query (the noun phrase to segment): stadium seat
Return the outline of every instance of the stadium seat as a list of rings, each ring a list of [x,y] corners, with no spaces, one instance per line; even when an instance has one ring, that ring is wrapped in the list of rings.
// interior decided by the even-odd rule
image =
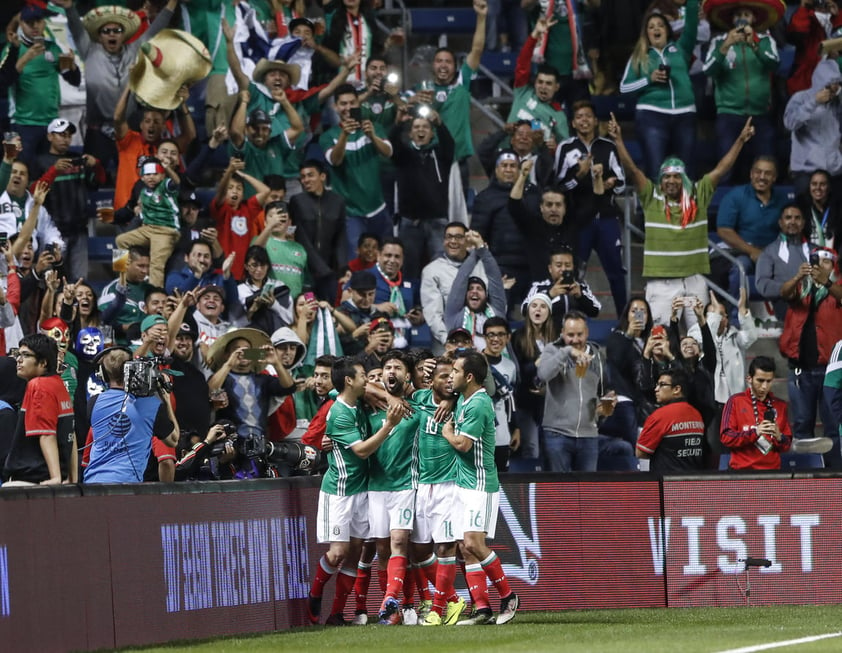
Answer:
[[[781,455],[782,462],[781,467],[782,471],[792,471],[818,469],[825,468],[823,455],[814,453],[785,453]]]
[[[726,471],[729,469],[730,457],[730,453],[724,453],[720,455],[719,466],[719,471]]]
[[[613,112],[618,121],[632,121],[635,115],[636,99],[634,96],[624,95],[612,95],[606,96],[594,95],[590,98],[595,107],[597,116],[599,120],[604,121],[610,120],[610,114]]]
[[[410,10],[410,31],[414,34],[446,34],[473,33],[476,23],[475,13],[472,8],[421,8]]]
[[[88,238],[88,256],[90,262],[94,262],[111,263],[112,259],[112,251],[114,248],[114,237],[110,236],[96,236]]]
[[[485,52],[482,56],[481,61],[481,65],[488,69],[489,72],[499,77],[506,78],[514,76],[516,60],[516,54],[512,53],[492,52]]]

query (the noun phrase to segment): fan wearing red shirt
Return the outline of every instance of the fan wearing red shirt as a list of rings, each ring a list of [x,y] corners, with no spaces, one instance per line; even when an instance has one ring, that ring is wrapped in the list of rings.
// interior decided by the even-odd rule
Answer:
[[[729,469],[781,469],[780,453],[788,451],[791,447],[792,435],[787,416],[787,404],[769,392],[775,375],[775,365],[773,360],[764,356],[758,356],[750,364],[748,374],[748,388],[743,392],[731,396],[724,407],[721,424],[721,443],[731,451]]]
[[[231,269],[240,271],[240,275],[235,277],[241,281],[245,262],[245,255],[253,237],[261,232],[258,218],[271,190],[267,185],[243,171],[245,161],[232,157],[218,185],[216,194],[210,205],[210,213],[216,224],[219,242],[226,254],[235,253],[235,258]],[[244,180],[251,184],[258,193],[247,200],[244,195]]]

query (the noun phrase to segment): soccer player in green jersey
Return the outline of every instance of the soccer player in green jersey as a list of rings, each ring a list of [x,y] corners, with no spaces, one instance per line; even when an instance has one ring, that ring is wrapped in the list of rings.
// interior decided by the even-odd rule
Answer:
[[[381,566],[387,561],[387,585],[379,616],[381,625],[395,625],[401,622],[401,614],[399,598],[407,574],[409,538],[414,523],[415,489],[417,482],[417,467],[414,463],[419,414],[415,412],[411,417],[403,419],[393,430],[392,434],[370,458],[368,490],[370,535],[377,540],[377,551]],[[398,350],[390,350],[382,358],[384,387],[391,396],[402,400],[406,395],[410,380],[410,362],[406,354]],[[377,429],[383,423],[386,412],[378,411],[370,417],[371,430]]]
[[[320,559],[308,598],[308,616],[311,623],[318,624],[324,586],[332,576],[339,572],[333,606],[328,622],[339,625],[345,623],[342,612],[357,575],[357,564],[363,542],[368,536],[368,459],[385,441],[402,417],[403,407],[394,401],[388,408],[381,428],[371,435],[367,419],[358,403],[365,393],[366,377],[361,364],[347,357],[337,360],[330,376],[339,395],[328,413],[326,433],[333,442],[333,447],[328,454],[328,469],[323,478],[319,499],[317,518],[317,540],[330,544],[327,553]]]
[[[453,367],[453,360],[449,355],[435,359],[430,388],[417,391],[412,397],[417,411],[421,413],[418,441],[419,459],[419,484],[416,500],[416,520],[411,538],[417,555],[422,551],[431,553],[435,542],[438,561],[435,578],[435,593],[431,611],[421,623],[425,625],[454,625],[465,607],[465,601],[455,593],[454,586],[456,571],[456,539],[453,522],[455,510],[457,452],[442,435],[443,423],[435,420],[435,411],[441,403],[453,399],[450,387],[450,377]]]
[[[496,432],[494,406],[483,385],[488,373],[488,364],[483,354],[470,350],[455,360],[450,376],[451,390],[459,395],[452,419],[444,425],[442,433],[458,454],[456,478],[456,506],[453,514],[457,533],[461,534],[461,545],[466,565],[466,576],[475,611],[474,616],[456,625],[505,624],[513,618],[519,605],[519,598],[510,588],[499,559],[486,543],[486,538],[493,539],[495,533],[499,500],[499,484],[494,458]],[[493,583],[501,598],[500,612],[495,622],[489,601],[486,577]]]

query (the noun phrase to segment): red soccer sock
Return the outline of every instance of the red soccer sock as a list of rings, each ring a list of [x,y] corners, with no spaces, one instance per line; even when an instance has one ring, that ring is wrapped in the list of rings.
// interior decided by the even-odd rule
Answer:
[[[388,563],[387,573],[388,581],[381,610],[384,608],[386,599],[390,598],[397,598],[402,591],[406,574],[407,560],[406,556],[394,554],[392,554]]]
[[[485,573],[496,589],[501,599],[509,596],[512,592],[504,572],[500,561],[496,554],[492,551],[490,555],[485,560],[480,563]]]
[[[423,574],[429,584],[435,587],[437,575],[438,560],[435,554],[431,554],[427,560],[423,561],[418,565],[419,569]]]
[[[456,569],[455,558],[451,557],[441,558],[438,561],[435,585],[435,592],[432,610],[443,616],[448,602],[451,596],[455,594],[454,588]]]
[[[337,573],[338,569],[329,565],[325,554],[320,558],[315,577],[312,582],[311,586],[310,595],[314,597],[321,597],[323,594],[324,587],[331,577]]]
[[[352,590],[356,581],[357,573],[355,569],[350,569],[342,567],[337,576],[334,601],[330,613],[332,615],[342,613],[346,604],[348,596]]]
[[[481,564],[471,564],[466,566],[466,576],[471,597],[474,609],[477,610],[490,607],[486,576]]]
[[[416,588],[416,577],[415,573],[416,569],[414,565],[410,565],[405,571],[405,575],[403,587],[403,605],[408,606],[412,606],[414,603],[414,596]]]
[[[429,592],[427,576],[424,569],[415,565],[412,570],[414,575],[419,597],[419,601],[426,601],[431,599],[430,590]]]
[[[387,588],[388,572],[387,568],[380,566],[378,568],[378,582],[382,595],[385,595]]]
[[[354,585],[355,599],[355,608],[356,612],[365,612],[367,609],[367,595],[371,581],[372,567],[371,563],[358,562],[356,581]]]

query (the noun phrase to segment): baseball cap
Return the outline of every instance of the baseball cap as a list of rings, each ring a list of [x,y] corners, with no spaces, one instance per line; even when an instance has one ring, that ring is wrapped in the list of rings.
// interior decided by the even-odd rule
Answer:
[[[376,279],[372,273],[365,270],[354,272],[352,275],[349,282],[349,286],[352,290],[361,291],[371,290],[376,288]]]
[[[378,330],[386,329],[390,331],[394,331],[394,326],[392,322],[387,318],[383,317],[379,317],[372,320],[369,325],[369,331],[372,332]]]
[[[20,20],[26,22],[30,22],[44,19],[48,17],[57,15],[56,12],[47,9],[45,3],[43,7],[33,3],[34,4],[27,4],[20,10]]]
[[[487,291],[487,286],[485,280],[480,277],[476,276],[472,276],[468,278],[467,285],[476,284],[480,285],[483,289]]]
[[[188,204],[192,204],[200,208],[202,207],[201,201],[199,199],[195,191],[187,189],[182,189],[179,194],[179,204],[182,205]]]
[[[197,291],[195,295],[197,300],[198,299],[209,292],[216,292],[224,301],[225,297],[224,289],[217,285],[206,285],[201,288]]]
[[[463,328],[457,328],[450,331],[447,337],[446,342],[450,343],[454,342],[458,340],[464,340],[473,341],[473,338],[470,332]]]
[[[63,133],[69,130],[71,134],[75,134],[77,130],[73,123],[63,118],[56,118],[50,122],[47,128],[47,133]]]
[[[264,110],[260,109],[255,109],[248,114],[247,125],[267,124],[271,124],[272,120],[268,114]]]
[[[310,28],[313,33],[315,33],[315,26],[313,22],[309,19],[305,17],[298,17],[289,22],[288,29],[290,35],[299,25],[304,25]]]
[[[195,323],[191,320],[187,321],[186,319],[180,326],[176,335],[187,335],[194,341],[198,339],[198,329]]]
[[[146,316],[141,323],[141,333],[145,332],[154,326],[160,324],[167,325],[168,323],[166,319],[162,315],[156,314]]]

